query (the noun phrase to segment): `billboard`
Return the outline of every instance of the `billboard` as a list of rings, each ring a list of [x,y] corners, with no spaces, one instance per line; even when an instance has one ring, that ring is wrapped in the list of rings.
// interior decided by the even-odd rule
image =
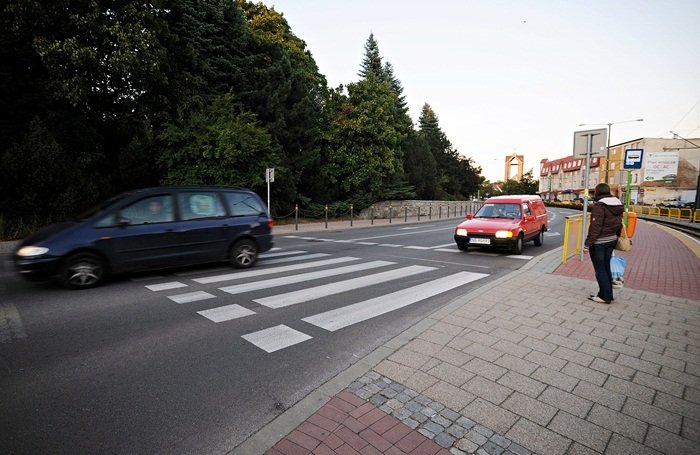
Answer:
[[[645,157],[644,182],[657,181],[673,181],[677,179],[679,159],[679,150],[674,151],[660,152],[653,152],[647,153]]]

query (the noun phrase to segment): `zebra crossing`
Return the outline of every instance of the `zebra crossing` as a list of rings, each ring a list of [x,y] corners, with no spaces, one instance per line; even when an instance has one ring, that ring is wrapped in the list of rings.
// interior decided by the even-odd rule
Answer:
[[[333,296],[359,289],[379,289],[377,285],[415,277],[428,278],[420,284],[301,318],[303,322],[330,332],[339,330],[400,309],[465,285],[488,276],[488,274],[463,271],[440,277],[440,267],[398,264],[392,261],[378,260],[364,261],[360,258],[349,256],[331,257],[323,253],[310,254],[305,251],[275,249],[261,256],[259,264],[252,269],[194,277],[176,276],[178,280],[144,285],[144,289],[162,295],[176,304],[183,305],[195,302],[211,303],[211,308],[196,311],[197,315],[217,324],[255,316],[257,308],[278,309],[324,299],[333,302]],[[243,339],[266,352],[271,353],[310,340],[313,336],[282,324],[242,335]],[[189,286],[213,285],[214,289],[188,291]],[[227,296],[236,295],[238,303],[218,304]],[[302,289],[288,290],[283,288],[297,284],[306,284]],[[319,279],[334,278],[331,283],[318,284]],[[257,294],[247,298],[244,294],[253,292]]]

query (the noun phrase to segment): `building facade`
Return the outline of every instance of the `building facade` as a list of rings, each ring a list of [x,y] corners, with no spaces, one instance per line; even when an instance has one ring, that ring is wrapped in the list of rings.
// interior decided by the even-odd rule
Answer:
[[[584,196],[586,164],[585,158],[569,156],[551,161],[547,159],[543,159],[540,164],[540,176],[539,183],[540,193],[543,199],[547,201],[570,201]],[[600,158],[595,157],[591,159],[589,179],[589,188],[594,188],[597,184],[601,175],[599,171],[600,165]]]
[[[608,181],[614,194],[621,198],[626,198],[628,179],[630,188],[630,204],[657,205],[670,201],[693,202],[700,182],[700,148],[695,144],[700,144],[700,139],[687,139],[641,138],[610,146],[610,160],[606,162],[605,152],[591,159],[588,190],[591,197],[598,182]],[[540,192],[544,200],[572,200],[583,196],[585,187],[585,158],[569,156],[554,160],[543,159],[540,164]],[[625,169],[624,161],[627,150],[642,150],[641,169]]]

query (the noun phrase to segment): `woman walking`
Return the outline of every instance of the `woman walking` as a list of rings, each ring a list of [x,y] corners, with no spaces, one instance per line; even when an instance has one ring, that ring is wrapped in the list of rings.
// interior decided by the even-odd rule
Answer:
[[[604,304],[610,304],[613,299],[612,275],[610,266],[612,254],[616,244],[618,235],[622,228],[622,216],[624,209],[620,200],[610,194],[610,186],[606,183],[600,183],[595,187],[594,198],[595,202],[590,211],[591,220],[588,233],[585,242],[585,248],[589,250],[599,289],[598,293],[589,297],[591,301]]]

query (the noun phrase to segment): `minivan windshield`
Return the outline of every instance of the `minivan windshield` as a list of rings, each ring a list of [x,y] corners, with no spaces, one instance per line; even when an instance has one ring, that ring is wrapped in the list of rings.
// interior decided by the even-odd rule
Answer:
[[[96,214],[100,212],[113,205],[119,201],[125,198],[130,195],[128,193],[124,193],[113,197],[93,207],[76,217],[75,221],[82,221],[91,218]]]
[[[498,218],[517,219],[521,218],[520,204],[510,203],[489,203],[483,205],[475,215],[474,218]]]

